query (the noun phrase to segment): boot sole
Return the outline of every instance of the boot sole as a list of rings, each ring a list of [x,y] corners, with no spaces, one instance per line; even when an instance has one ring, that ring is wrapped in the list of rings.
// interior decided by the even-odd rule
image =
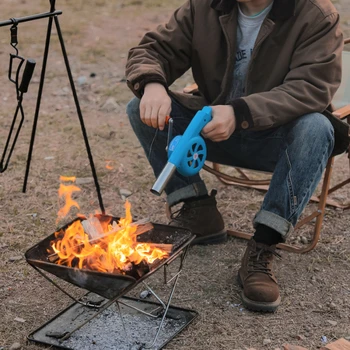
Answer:
[[[227,238],[228,238],[226,230],[223,230],[219,232],[214,234],[206,235],[208,236],[197,237],[192,241],[191,246],[196,245],[210,245],[219,244],[227,242]]]
[[[275,312],[278,307],[280,304],[281,300],[280,295],[277,300],[273,302],[261,302],[255,301],[250,299],[245,296],[243,290],[241,294],[241,299],[243,303],[244,306],[248,309],[252,311],[263,312],[267,312],[271,313]],[[238,273],[237,278],[238,282],[242,289],[243,289],[243,284],[241,280],[240,276]]]

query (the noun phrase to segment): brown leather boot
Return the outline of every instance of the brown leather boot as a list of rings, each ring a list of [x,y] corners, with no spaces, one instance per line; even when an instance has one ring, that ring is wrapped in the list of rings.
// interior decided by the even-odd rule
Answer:
[[[242,260],[242,264],[238,274],[239,281],[243,288],[242,297],[242,301],[245,307],[250,310],[268,312],[274,312],[280,304],[279,288],[275,277],[272,271],[273,257],[276,256],[281,257],[275,250],[277,246],[271,246],[260,243],[256,243],[252,238],[249,242]]]
[[[200,244],[204,245],[209,244],[219,244],[227,241],[227,233],[225,229],[223,218],[217,208],[217,203],[215,198],[216,190],[213,190],[207,198],[195,200],[195,199],[184,203],[181,208],[170,215],[171,220],[169,225],[189,229],[196,237],[191,245]]]

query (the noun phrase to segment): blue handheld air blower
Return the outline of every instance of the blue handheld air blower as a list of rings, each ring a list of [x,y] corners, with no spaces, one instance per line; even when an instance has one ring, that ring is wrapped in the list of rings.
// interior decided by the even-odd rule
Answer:
[[[164,168],[158,177],[151,190],[152,193],[159,195],[162,193],[169,180],[176,170],[183,176],[192,176],[198,173],[203,166],[206,159],[207,153],[205,141],[200,135],[200,133],[203,128],[212,118],[212,108],[207,106],[197,112],[190,123],[182,136],[177,136],[172,140],[168,146],[168,161]]]

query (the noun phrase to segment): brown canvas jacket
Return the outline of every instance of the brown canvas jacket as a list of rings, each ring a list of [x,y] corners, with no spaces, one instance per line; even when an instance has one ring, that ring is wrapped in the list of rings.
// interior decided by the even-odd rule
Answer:
[[[343,48],[343,37],[339,27],[339,15],[330,0],[275,0],[271,11],[263,23],[256,41],[247,75],[246,90],[247,96],[229,102],[234,108],[237,121],[237,129],[264,129],[279,126],[310,112],[323,112],[330,107],[332,99],[341,82],[341,55]],[[197,110],[206,105],[216,105],[225,104],[232,84],[236,47],[236,34],[238,10],[236,0],[188,0],[185,4],[175,11],[167,24],[158,26],[156,30],[145,34],[139,45],[130,49],[126,69],[127,84],[137,97],[141,97],[144,86],[150,82],[159,82],[167,88],[190,68],[199,89],[199,96],[189,95],[169,90],[169,94],[176,98],[180,103],[191,109]]]

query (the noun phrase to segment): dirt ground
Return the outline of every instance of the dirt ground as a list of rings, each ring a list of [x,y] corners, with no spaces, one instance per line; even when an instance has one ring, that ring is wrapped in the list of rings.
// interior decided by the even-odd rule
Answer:
[[[79,212],[87,214],[100,210],[79,123],[55,29],[52,35],[47,71],[27,189],[27,193],[22,193],[26,162],[38,90],[47,24],[45,20],[20,24],[18,29],[19,53],[26,58],[34,58],[37,64],[29,91],[24,97],[25,122],[8,168],[0,178],[0,349],[19,348],[33,350],[42,347],[26,342],[27,335],[49,320],[72,302],[28,265],[24,257],[25,251],[76,216],[78,210],[72,210],[68,218],[57,223],[57,212],[62,204],[58,199],[59,175],[79,177],[81,190],[75,197],[81,207]],[[244,309],[240,303],[240,289],[236,281],[236,274],[246,242],[232,238],[225,245],[191,248],[172,304],[197,310],[200,316],[168,345],[166,349],[277,349],[287,342],[316,350],[323,344],[342,337],[350,337],[350,284],[349,280],[350,258],[350,212],[328,207],[319,244],[313,251],[304,255],[281,252],[282,258],[277,265],[276,272],[281,289],[282,304],[275,314],[252,313]],[[59,18],[97,171],[106,212],[118,216],[124,216],[124,200],[121,194],[128,190],[134,219],[147,218],[156,223],[167,223],[164,209],[165,199],[151,194],[149,190],[154,181],[152,172],[126,118],[125,107],[132,95],[125,85],[124,68],[128,49],[139,41],[143,34],[168,18],[173,9],[183,1],[139,0],[108,1],[104,0],[57,0],[57,9],[64,11]],[[251,230],[251,219],[262,203],[263,193],[258,191],[227,187],[221,184],[211,175],[203,173],[209,188],[218,188],[218,204],[228,227]],[[15,53],[10,44],[9,26],[0,29],[0,96],[1,100],[0,121],[1,153],[8,134],[16,104],[15,86],[7,80],[9,53]],[[49,11],[48,1],[2,0],[0,7],[0,20]],[[350,37],[350,4],[348,0],[336,0],[335,5],[340,9],[343,31]],[[337,158],[333,182],[349,173],[347,156]],[[306,229],[297,232],[289,241],[294,242],[302,237],[309,239],[313,228],[310,224]],[[174,84],[173,89],[180,89],[192,81],[189,73]],[[346,189],[333,195],[336,200],[350,199],[350,191]],[[163,291],[160,277],[155,276],[151,281]],[[82,295],[83,291],[66,286],[75,295]]]

